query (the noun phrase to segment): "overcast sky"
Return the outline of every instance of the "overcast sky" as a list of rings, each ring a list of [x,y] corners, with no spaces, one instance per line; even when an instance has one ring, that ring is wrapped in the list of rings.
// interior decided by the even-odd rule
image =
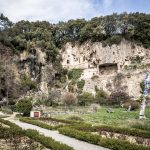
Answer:
[[[93,17],[98,16],[109,14],[113,14],[111,13],[116,12],[120,13],[125,11],[128,12],[135,12],[139,11],[140,12],[144,12],[150,14],[150,0],[0,0],[0,13],[4,13],[4,15],[8,17],[11,21],[15,22],[21,20],[28,20],[32,21],[41,20],[46,20],[52,22],[65,21],[70,19],[74,19],[81,18],[89,19]]]

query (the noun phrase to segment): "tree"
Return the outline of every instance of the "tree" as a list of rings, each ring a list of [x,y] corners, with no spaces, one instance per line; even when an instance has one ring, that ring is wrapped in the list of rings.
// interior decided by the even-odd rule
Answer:
[[[17,69],[14,63],[13,62],[12,57],[13,59],[13,55],[10,49],[9,48],[4,46],[0,44],[0,100],[4,98],[8,100],[9,102],[13,101],[17,98],[18,98],[20,93],[19,92],[20,87],[19,83],[16,79],[16,75],[15,72]]]
[[[31,100],[33,99],[30,98],[28,99],[23,99],[19,100],[16,104],[17,111],[21,113],[23,113],[24,116],[29,116],[30,112],[32,109],[32,105]]]
[[[94,97],[91,93],[85,92],[84,93],[77,96],[79,106],[80,105],[81,106],[85,106],[92,102],[94,99]]]
[[[139,119],[145,119],[145,115],[146,101],[146,97],[148,96],[150,84],[150,79],[149,74],[146,73],[145,75],[144,84],[143,96],[143,100],[141,104],[139,116]]]
[[[128,100],[129,99],[129,95],[126,93],[122,91],[115,91],[111,93],[109,99],[109,103],[115,105],[119,105],[124,102]]]
[[[98,89],[96,92],[95,99],[96,103],[98,103],[102,105],[106,105],[108,102],[108,97],[106,92],[102,89]]]
[[[62,96],[62,100],[66,106],[70,106],[75,104],[76,102],[76,98],[73,94],[68,92],[69,93],[67,93]]]

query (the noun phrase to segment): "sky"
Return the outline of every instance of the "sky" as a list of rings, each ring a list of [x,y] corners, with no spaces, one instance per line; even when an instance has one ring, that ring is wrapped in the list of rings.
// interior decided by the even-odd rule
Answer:
[[[0,13],[2,13],[10,19],[11,21],[16,22],[21,20],[25,20],[34,21],[38,20],[43,21],[41,20],[46,20],[53,23],[56,23],[60,21],[66,21],[70,19],[77,19],[84,18],[88,20],[94,17],[102,16],[111,14],[115,12],[115,13],[128,12],[143,12],[149,14],[150,14],[150,0],[0,0]]]

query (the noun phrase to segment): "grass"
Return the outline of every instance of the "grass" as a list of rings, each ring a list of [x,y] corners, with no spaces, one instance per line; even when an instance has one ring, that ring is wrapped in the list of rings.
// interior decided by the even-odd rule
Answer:
[[[94,125],[101,125],[105,124],[106,125],[110,125],[124,127],[130,127],[134,124],[139,123],[145,123],[150,121],[150,107],[147,107],[146,110],[146,116],[147,118],[143,121],[138,119],[139,115],[139,110],[135,111],[127,112],[122,108],[114,108],[114,113],[107,113],[107,107],[101,107],[96,113],[82,114],[70,114],[56,115],[52,117],[64,119],[65,119],[71,116],[75,115],[84,119],[85,122],[90,123]]]

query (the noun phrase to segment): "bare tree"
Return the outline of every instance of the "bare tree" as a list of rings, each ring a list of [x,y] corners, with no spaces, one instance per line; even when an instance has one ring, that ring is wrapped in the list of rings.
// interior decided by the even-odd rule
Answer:
[[[62,96],[62,101],[64,102],[65,106],[70,106],[75,104],[76,102],[76,97],[71,93],[68,92],[66,93]]]
[[[139,119],[145,119],[145,115],[146,101],[146,97],[148,96],[148,92],[150,85],[150,78],[147,72],[144,79],[144,89],[143,100],[141,104],[140,110]]]
[[[1,82],[0,87],[0,101],[4,101],[1,99],[5,99],[5,101],[11,100],[15,98],[16,96],[17,98],[18,93],[17,88],[18,86],[16,85],[19,85],[16,79],[16,76],[15,71],[17,70],[15,64],[14,64],[12,59],[13,57],[10,51],[10,49],[9,51],[6,47],[2,47],[0,44],[0,49],[2,52],[0,54],[0,84]]]

